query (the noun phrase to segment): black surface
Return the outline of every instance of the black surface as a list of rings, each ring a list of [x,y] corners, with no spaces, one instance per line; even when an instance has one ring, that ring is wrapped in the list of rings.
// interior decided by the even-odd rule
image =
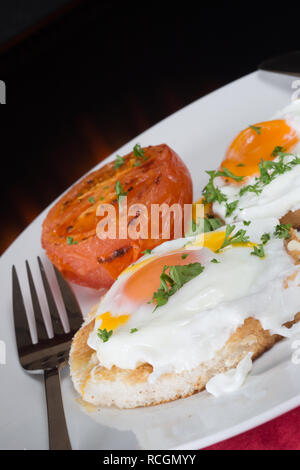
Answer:
[[[140,3],[134,6],[129,3],[103,2],[88,0],[40,32],[31,36],[0,57],[0,79],[5,79],[7,86],[7,106],[1,108],[1,157],[7,167],[1,188],[3,205],[1,225],[5,227],[0,236],[1,250],[45,207],[58,195],[92,166],[130,139],[168,115],[216,88],[255,70],[260,62],[270,57],[300,48],[299,19],[299,8],[273,4],[264,10],[264,4],[240,2],[236,4],[226,3],[225,7],[203,7],[195,9],[192,3],[173,4],[163,11],[162,2]]]
[[[72,0],[1,0],[0,5],[0,19],[1,23],[0,34],[0,45],[14,38],[18,35],[23,33],[27,28],[31,27],[51,13],[55,12],[59,8],[69,3]]]

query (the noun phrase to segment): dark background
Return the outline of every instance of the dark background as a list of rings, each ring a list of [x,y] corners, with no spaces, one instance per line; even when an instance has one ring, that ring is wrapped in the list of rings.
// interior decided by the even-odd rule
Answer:
[[[299,6],[261,2],[228,2],[211,6],[187,2],[123,2],[87,0],[0,0],[0,79],[5,80],[7,88],[7,105],[0,111],[1,159],[1,187],[0,252],[4,250],[29,223],[56,197],[84,173],[127,141],[173,112],[215,89],[254,70],[263,59],[292,50],[300,49]]]

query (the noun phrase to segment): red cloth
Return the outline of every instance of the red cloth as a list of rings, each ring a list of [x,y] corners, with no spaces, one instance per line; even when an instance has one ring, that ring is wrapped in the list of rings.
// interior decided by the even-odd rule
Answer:
[[[205,450],[300,450],[300,406],[298,408],[256,428],[232,438],[209,447]]]

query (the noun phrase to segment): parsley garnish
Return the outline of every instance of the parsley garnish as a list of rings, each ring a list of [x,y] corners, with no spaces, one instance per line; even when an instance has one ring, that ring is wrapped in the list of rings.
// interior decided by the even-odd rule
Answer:
[[[251,221],[243,221],[243,223],[245,226],[249,226],[251,223]]]
[[[268,233],[266,233],[262,235],[261,238],[263,244],[265,245],[271,238],[270,234]]]
[[[201,233],[205,233],[216,230],[217,229],[224,225],[221,219],[212,217],[209,217],[205,218],[199,219],[198,225],[193,219],[192,222],[192,227],[190,231],[185,234],[185,238],[186,237],[197,235]]]
[[[261,244],[257,246],[254,246],[254,251],[249,254],[257,256],[264,259],[265,255],[263,244]]]
[[[188,254],[182,254],[181,258],[184,260],[185,259],[188,257]]]
[[[278,175],[283,174],[287,172],[292,170],[294,166],[300,164],[300,158],[295,155],[282,152],[282,147],[277,146],[274,150],[272,154],[274,156],[278,156],[280,161],[276,162],[271,160],[261,160],[260,165],[259,163],[260,176],[256,178],[256,184],[246,186],[240,189],[240,197],[247,192],[253,192],[258,195],[262,192],[264,186],[265,186],[272,182]],[[284,162],[284,158],[287,156],[293,156],[293,160],[289,162]]]
[[[239,202],[240,201],[236,200],[231,203],[226,203],[226,212],[225,216],[227,217],[231,215],[232,215],[232,214],[236,209]]]
[[[289,232],[292,226],[292,224],[281,224],[276,226],[274,234],[277,238],[282,239],[288,239],[290,238],[290,234]]]
[[[213,263],[218,264],[221,262],[219,261],[215,258],[210,261]]]
[[[74,241],[73,237],[72,236],[68,236],[67,239],[67,245],[73,245],[78,244],[78,241]]]
[[[257,126],[251,125],[248,127],[253,130],[258,134],[260,135],[262,133],[261,129],[262,128]]]
[[[226,168],[224,167],[222,167],[222,171],[218,171],[216,176],[222,176],[233,179],[234,180],[238,182],[239,182],[243,181],[244,177],[245,176],[239,176],[235,175]]]
[[[103,342],[107,342],[112,335],[113,334],[113,330],[107,331],[107,329],[98,329],[97,334],[100,339],[102,339]]]
[[[143,251],[142,254],[151,254],[152,252],[152,250],[151,249],[147,249]]]
[[[132,328],[130,331],[131,335],[132,334],[138,331],[138,329],[136,328]]]
[[[217,171],[205,171],[210,177],[209,181],[202,193],[204,197],[204,202],[209,203],[217,201],[220,203],[227,201],[227,196],[223,194],[219,188],[214,185],[215,178],[221,176],[225,177],[230,178],[238,182],[243,181],[244,176],[236,176],[226,168],[222,166],[222,169]]]
[[[92,196],[88,198],[88,202],[89,202],[93,204],[95,204],[96,201],[95,200],[93,196]]]
[[[242,229],[241,229],[237,232],[231,237],[230,236],[233,231],[236,227],[235,225],[227,225],[226,228],[225,234],[225,238],[223,243],[219,250],[217,250],[217,252],[230,245],[242,243],[247,243],[249,242],[249,238],[250,237],[246,236],[246,231]]]
[[[157,291],[153,295],[152,300],[148,303],[157,303],[154,312],[157,308],[166,304],[171,296],[175,294],[182,286],[203,272],[204,268],[200,263],[197,262],[182,266],[180,265],[172,266],[164,266],[163,271],[160,277],[161,282],[159,287]],[[169,274],[165,273],[169,269]]]
[[[214,183],[214,179],[218,176],[216,171],[206,171],[206,172],[210,177],[208,184],[207,184],[202,193],[204,197],[204,202],[207,203],[211,203],[217,201],[221,203],[227,200],[227,196],[222,193],[219,188],[215,187]]]
[[[133,149],[133,153],[137,160],[134,165],[135,166],[140,166],[141,162],[141,160],[144,161],[148,160],[148,157],[145,156],[144,151],[140,145],[141,144],[136,144]]]
[[[114,165],[114,169],[118,169],[119,168],[123,165],[124,165],[125,161],[124,163],[124,158],[118,155],[117,154],[116,159]]]
[[[115,182],[115,191],[117,196],[119,207],[121,207],[122,201],[125,196],[127,196],[128,192],[125,192],[124,188],[122,188],[122,186],[119,180]]]

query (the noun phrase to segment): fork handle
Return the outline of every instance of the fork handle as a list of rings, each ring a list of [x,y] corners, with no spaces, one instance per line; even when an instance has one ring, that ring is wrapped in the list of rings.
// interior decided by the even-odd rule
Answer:
[[[49,442],[49,446],[50,450],[72,450],[70,442],[66,423],[61,391],[59,368],[56,368],[44,371],[44,373],[48,416]]]

